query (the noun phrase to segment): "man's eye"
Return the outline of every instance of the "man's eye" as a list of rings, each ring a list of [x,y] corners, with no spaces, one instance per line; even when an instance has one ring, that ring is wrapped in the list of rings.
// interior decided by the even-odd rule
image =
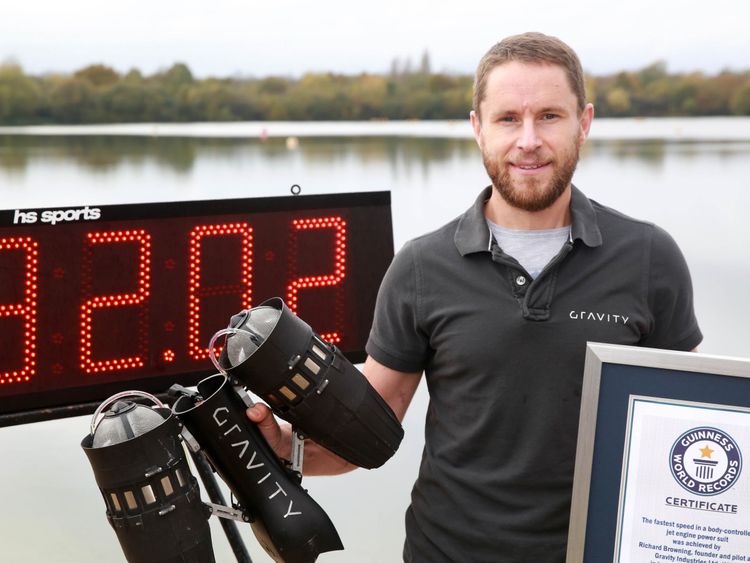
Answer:
[[[546,120],[551,120],[556,118],[559,116],[556,114],[550,113],[546,113],[544,114],[543,115],[543,119]]]
[[[511,123],[515,121],[517,119],[513,116],[501,116],[498,121],[502,122]]]

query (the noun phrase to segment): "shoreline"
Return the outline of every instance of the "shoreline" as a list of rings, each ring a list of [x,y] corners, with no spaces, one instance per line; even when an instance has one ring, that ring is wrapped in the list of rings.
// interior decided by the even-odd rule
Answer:
[[[293,122],[289,121],[247,122],[143,123],[70,125],[0,126],[0,135],[47,136],[112,136],[262,139],[300,137],[395,137],[461,139],[473,139],[472,131],[468,120],[405,121],[327,121]],[[726,117],[599,118],[594,120],[589,140],[596,142],[627,141],[694,142],[750,142],[750,117]]]

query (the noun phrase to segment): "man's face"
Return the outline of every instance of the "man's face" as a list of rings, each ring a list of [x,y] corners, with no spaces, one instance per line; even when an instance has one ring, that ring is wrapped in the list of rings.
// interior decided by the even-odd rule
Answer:
[[[494,68],[488,77],[485,96],[480,105],[481,119],[472,111],[471,118],[476,140],[482,153],[485,166],[495,188],[506,202],[516,208],[531,212],[543,210],[552,205],[569,186],[578,160],[579,150],[587,136],[593,116],[593,108],[590,104],[578,115],[576,95],[572,91],[562,67],[546,64],[528,64],[512,61]]]

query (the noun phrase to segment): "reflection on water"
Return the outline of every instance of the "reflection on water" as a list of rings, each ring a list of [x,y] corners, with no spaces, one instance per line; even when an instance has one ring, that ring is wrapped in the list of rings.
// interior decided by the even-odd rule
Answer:
[[[452,160],[473,160],[476,156],[476,145],[472,139],[444,139],[393,137],[349,137],[305,138],[290,150],[285,139],[273,138],[262,141],[258,139],[98,136],[58,136],[0,135],[0,171],[8,173],[22,173],[33,163],[60,161],[71,162],[92,173],[113,172],[120,166],[143,166],[153,164],[172,172],[190,174],[198,158],[206,158],[216,161],[235,161],[239,159],[257,158],[269,163],[281,164],[294,158],[312,162],[325,162],[333,165],[354,158],[363,163],[382,162],[396,168],[406,165],[427,168],[431,165]],[[606,155],[617,160],[631,160],[647,166],[660,166],[668,155],[689,158],[709,154],[730,158],[750,152],[750,142],[679,142],[622,140],[618,141],[591,141],[583,148],[582,157]]]
[[[668,155],[691,159],[699,156],[712,154],[720,157],[733,158],[750,153],[750,143],[733,141],[723,142],[678,142],[621,140],[623,141],[603,141],[589,142],[584,148],[581,156],[590,155],[594,157],[601,155],[608,155],[612,158],[624,161],[628,160],[635,161],[639,164],[654,166],[660,166]]]
[[[195,159],[197,151],[201,149],[195,139],[182,139],[178,138],[164,139],[125,137],[44,137],[22,136],[0,136],[0,168],[17,172],[24,171],[32,161],[53,160],[63,160],[72,162],[92,172],[110,172],[125,163],[142,164],[147,161],[152,161],[178,172],[189,172]],[[224,142],[218,139],[209,141],[211,144]]]
[[[251,156],[256,156],[270,162],[287,161],[296,151],[304,160],[335,162],[355,157],[364,161],[385,161],[397,166],[399,162],[407,161],[425,165],[454,158],[462,158],[474,152],[474,144],[471,140],[391,138],[329,138],[318,140],[306,139],[290,150],[285,139],[274,138],[263,141],[251,139],[126,137],[104,136],[75,136],[45,137],[0,135],[0,169],[10,172],[22,172],[34,161],[67,160],[92,172],[110,172],[122,165],[142,165],[149,162],[176,172],[190,173],[197,158],[204,157],[219,160],[230,160]]]
[[[638,142],[624,141],[606,142],[590,143],[585,146],[582,156],[585,157],[589,156],[594,157],[605,154],[617,160],[637,160],[641,164],[647,166],[658,166],[663,162],[667,150],[676,148],[675,143],[671,143],[667,147],[667,143],[659,141]]]

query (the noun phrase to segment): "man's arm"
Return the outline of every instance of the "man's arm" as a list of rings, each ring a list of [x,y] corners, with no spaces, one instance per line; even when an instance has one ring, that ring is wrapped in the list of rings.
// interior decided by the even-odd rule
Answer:
[[[364,365],[363,373],[375,390],[379,393],[394,412],[398,419],[402,421],[419,384],[422,374],[402,372],[391,369],[368,357]],[[289,460],[291,456],[291,427],[288,423],[280,426],[267,405],[259,403],[247,410],[247,415],[250,420],[256,423],[269,444],[279,457]],[[305,475],[331,475],[345,473],[357,467],[310,440],[305,440],[303,471]]]
[[[413,373],[394,370],[387,367],[368,356],[364,365],[363,372],[365,376],[374,388],[388,404],[401,423],[415,393],[421,378],[421,373],[417,372]]]
[[[648,277],[648,304],[653,320],[651,330],[639,344],[647,347],[677,350],[696,350],[702,340],[702,334],[697,322],[694,310],[692,281],[686,260],[673,238],[664,230],[654,226],[652,236]]]

